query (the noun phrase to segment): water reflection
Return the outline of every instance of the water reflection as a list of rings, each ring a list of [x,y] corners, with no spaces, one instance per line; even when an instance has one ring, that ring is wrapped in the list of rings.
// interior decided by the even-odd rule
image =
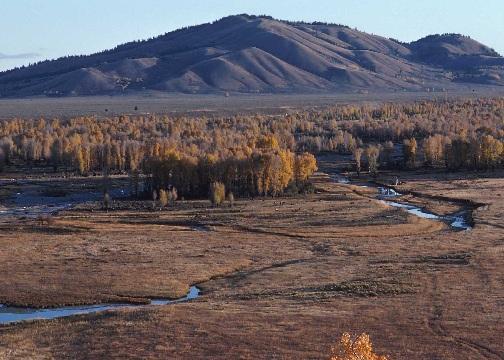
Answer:
[[[0,324],[6,324],[29,320],[46,319],[52,319],[66,317],[76,315],[95,313],[108,310],[113,310],[123,308],[136,308],[146,305],[135,305],[124,303],[116,303],[114,304],[106,304],[82,306],[74,306],[46,309],[39,309],[15,307],[0,305]],[[160,306],[185,302],[195,299],[199,296],[200,290],[195,286],[193,286],[185,297],[176,300],[158,299],[152,299],[150,305]]]

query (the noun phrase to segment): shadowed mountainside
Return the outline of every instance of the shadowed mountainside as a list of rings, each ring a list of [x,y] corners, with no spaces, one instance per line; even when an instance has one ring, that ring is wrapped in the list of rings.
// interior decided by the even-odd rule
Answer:
[[[148,91],[195,93],[219,93],[230,92],[253,93],[278,93],[408,91],[423,91],[443,88],[456,90],[466,83],[489,85],[504,85],[504,58],[493,50],[465,36],[453,34],[433,35],[409,44],[362,32],[340,25],[317,23],[298,23],[282,21],[262,16],[236,15],[211,23],[182,29],[148,40],[128,43],[107,51],[87,56],[72,56],[0,73],[0,97],[94,95],[132,93]]]

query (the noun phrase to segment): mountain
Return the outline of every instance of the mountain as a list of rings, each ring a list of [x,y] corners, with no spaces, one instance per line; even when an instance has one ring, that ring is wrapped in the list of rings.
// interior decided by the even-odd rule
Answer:
[[[433,35],[411,43],[405,43],[366,33],[340,25],[320,23],[286,22],[263,16],[236,15],[215,22],[182,29],[148,40],[132,42],[93,55],[66,57],[0,73],[0,97],[93,95],[131,93],[146,91],[197,93],[271,93],[421,91],[434,88],[458,89],[466,83],[504,86],[504,58],[491,49],[467,37],[455,34]]]

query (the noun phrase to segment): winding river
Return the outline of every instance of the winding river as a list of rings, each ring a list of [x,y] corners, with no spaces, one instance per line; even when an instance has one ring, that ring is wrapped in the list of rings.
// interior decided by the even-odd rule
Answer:
[[[409,213],[416,216],[427,219],[442,221],[449,224],[452,229],[459,231],[468,231],[472,229],[472,227],[467,220],[470,218],[469,210],[463,210],[449,215],[441,216],[428,211],[425,209],[399,199],[404,195],[391,188],[385,187],[371,183],[362,184],[356,183],[352,183],[349,178],[338,174],[335,175],[332,175],[332,179],[337,182],[343,184],[351,184],[358,187],[365,188],[375,188],[379,191],[375,197],[384,203],[394,207],[404,209]]]
[[[136,305],[125,303],[112,303],[110,304],[103,304],[83,306],[73,306],[45,309],[39,309],[19,307],[15,307],[0,305],[0,324],[9,324],[24,321],[33,320],[52,319],[72,316],[77,315],[95,313],[110,310],[115,310],[123,308],[134,308],[147,306],[149,305]],[[182,298],[174,300],[162,299],[150,299],[150,306],[160,306],[181,303],[196,299],[200,293],[200,289],[193,285],[186,296]]]

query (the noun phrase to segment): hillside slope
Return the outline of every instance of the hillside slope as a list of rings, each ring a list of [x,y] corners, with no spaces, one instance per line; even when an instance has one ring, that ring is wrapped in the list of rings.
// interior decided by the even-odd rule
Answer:
[[[409,44],[358,31],[341,25],[296,23],[281,21],[266,17],[236,15],[211,23],[178,30],[146,41],[128,43],[107,51],[87,56],[76,56],[47,61],[31,66],[0,73],[0,97],[98,95],[157,91],[195,93],[219,93],[230,92],[253,93],[273,93],[419,91],[444,88],[455,89],[465,83],[477,83],[485,85],[504,85],[504,58],[489,48],[467,37],[453,34],[430,36]]]

